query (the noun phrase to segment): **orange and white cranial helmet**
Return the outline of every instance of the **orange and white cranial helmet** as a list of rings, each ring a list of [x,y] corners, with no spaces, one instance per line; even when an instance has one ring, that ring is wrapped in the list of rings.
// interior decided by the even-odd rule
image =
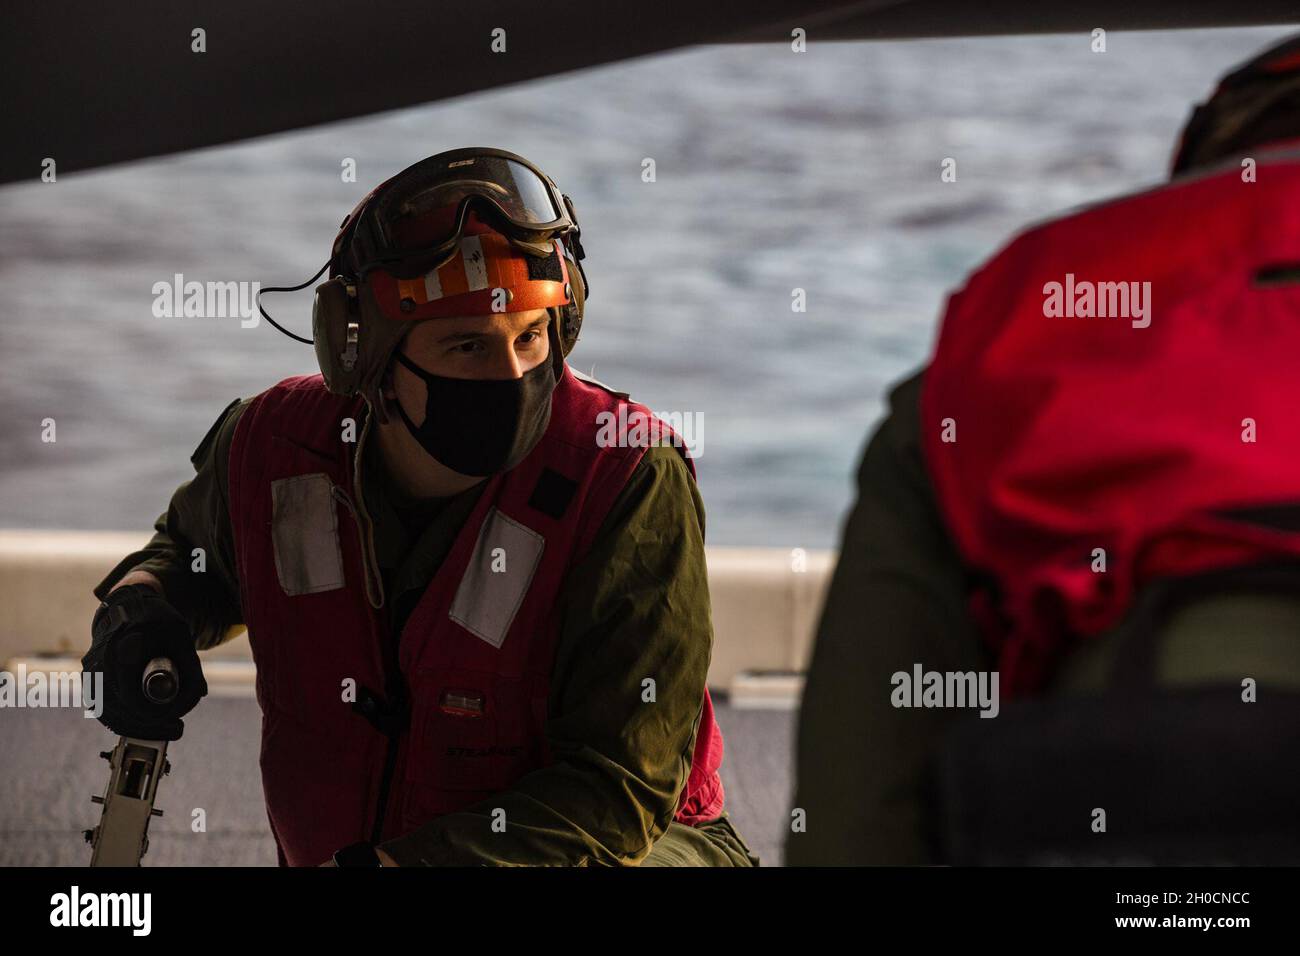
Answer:
[[[385,415],[378,394],[385,371],[399,343],[416,322],[440,317],[549,309],[552,315],[553,362],[558,375],[580,332],[587,288],[579,261],[584,257],[573,203],[543,173],[525,159],[502,150],[475,148],[446,152],[423,160],[379,186],[344,220],[331,252],[330,280],[317,287],[313,317],[314,345],[327,388],[340,395],[364,394],[383,422]]]

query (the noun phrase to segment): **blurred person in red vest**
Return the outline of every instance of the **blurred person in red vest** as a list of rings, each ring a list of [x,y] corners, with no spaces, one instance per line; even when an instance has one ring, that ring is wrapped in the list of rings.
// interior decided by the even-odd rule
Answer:
[[[951,296],[929,367],[893,388],[889,413],[867,446],[808,674],[799,727],[794,826],[785,843],[788,864],[1127,862],[1295,862],[1299,860],[1300,654],[1300,125],[1300,38],[1292,38],[1230,73],[1185,126],[1168,184],[1073,212],[1019,234]]]

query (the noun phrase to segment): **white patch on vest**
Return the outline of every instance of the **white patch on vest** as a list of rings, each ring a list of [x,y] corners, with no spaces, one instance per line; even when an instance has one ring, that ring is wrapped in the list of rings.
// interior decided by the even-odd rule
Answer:
[[[461,243],[461,257],[463,262],[468,291],[474,291],[486,288],[488,284],[488,278],[485,258],[479,237],[471,236],[463,239]]]
[[[339,537],[336,504],[332,494],[332,481],[324,472],[275,480],[271,484],[272,508],[272,532],[275,562],[280,583],[285,593],[292,596],[338,589],[344,586],[343,561]]]
[[[451,619],[496,648],[501,647],[538,567],[545,544],[543,536],[492,508],[484,521],[472,555],[449,611]],[[503,548],[508,558],[507,571],[493,573],[492,556],[494,548]]]
[[[437,300],[443,297],[443,293],[440,278],[436,270],[432,270],[424,276],[425,298],[426,302]]]

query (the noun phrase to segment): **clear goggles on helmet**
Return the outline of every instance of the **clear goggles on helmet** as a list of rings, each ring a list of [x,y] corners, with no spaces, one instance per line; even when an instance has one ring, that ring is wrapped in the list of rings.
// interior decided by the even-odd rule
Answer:
[[[424,274],[455,254],[471,211],[482,222],[513,239],[526,243],[547,243],[556,236],[568,241],[577,260],[584,257],[580,242],[580,230],[571,200],[540,170],[524,158],[500,149],[468,148],[441,153],[413,165],[379,187],[362,208],[356,224],[346,223],[342,233],[349,233],[353,275],[359,280],[378,268],[397,278],[410,278]]]

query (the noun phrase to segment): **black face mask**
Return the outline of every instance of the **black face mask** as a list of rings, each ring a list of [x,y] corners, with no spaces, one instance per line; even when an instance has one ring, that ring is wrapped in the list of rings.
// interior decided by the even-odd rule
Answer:
[[[434,375],[417,366],[399,351],[395,358],[425,382],[427,394],[424,420],[417,428],[398,400],[393,400],[410,433],[429,454],[444,465],[466,476],[484,477],[514,468],[539,443],[549,424],[552,395],[556,382],[550,357],[517,379],[503,380],[462,379]]]

